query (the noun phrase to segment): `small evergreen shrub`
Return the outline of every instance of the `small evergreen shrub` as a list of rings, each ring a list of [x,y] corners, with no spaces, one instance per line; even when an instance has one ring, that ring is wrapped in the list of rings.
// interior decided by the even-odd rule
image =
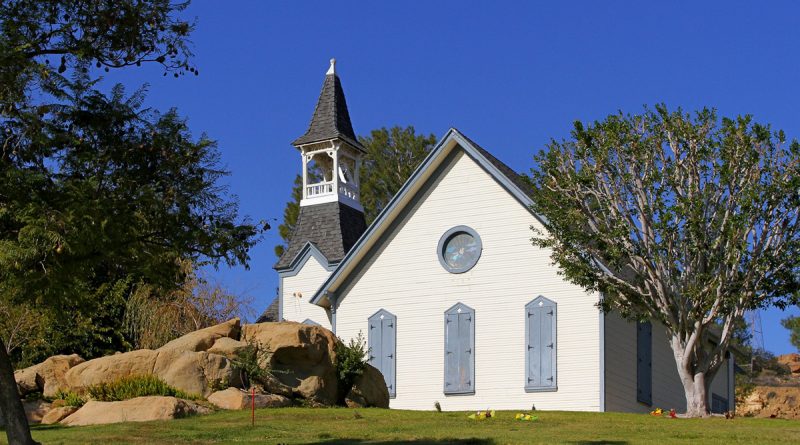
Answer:
[[[342,399],[352,387],[357,377],[362,374],[368,362],[367,355],[369,351],[367,347],[366,341],[360,331],[356,337],[351,339],[347,345],[341,341],[337,344],[336,351],[336,370],[339,383],[339,387],[342,392]]]
[[[87,392],[91,399],[102,401],[120,401],[145,396],[170,396],[185,399],[199,399],[200,397],[196,395],[186,393],[169,385],[155,375],[140,375],[134,376],[124,377],[112,382],[94,385],[87,388]]]
[[[54,400],[63,400],[66,406],[77,407],[79,408],[85,404],[86,400],[78,394],[71,391],[67,391],[59,390],[56,394]]]
[[[238,352],[236,357],[232,360],[233,366],[239,370],[241,381],[245,387],[250,387],[254,384],[265,384],[269,376],[277,371],[270,369],[269,362],[272,352],[268,345],[252,340],[248,340],[247,345]]]

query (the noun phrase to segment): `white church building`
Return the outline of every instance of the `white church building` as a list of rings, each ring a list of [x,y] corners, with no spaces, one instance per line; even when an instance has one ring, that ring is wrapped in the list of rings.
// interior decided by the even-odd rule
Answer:
[[[533,227],[543,230],[540,218],[530,210],[529,188],[518,174],[456,129],[450,129],[373,223],[367,227],[359,197],[359,170],[365,151],[353,131],[342,87],[332,61],[307,132],[293,142],[301,157],[303,169],[303,193],[298,220],[288,246],[275,266],[280,278],[277,319],[322,325],[346,341],[362,333],[368,340],[371,364],[382,372],[391,396],[391,408],[429,410],[438,402],[444,410],[525,409],[646,412],[656,407],[685,410],[684,393],[664,330],[656,324],[629,322],[614,314],[604,314],[597,307],[599,296],[564,280],[551,262],[549,251],[532,246]],[[733,359],[729,359],[712,383],[709,404],[715,412],[733,409]],[[306,168],[313,163],[323,172],[323,178],[313,181]]]

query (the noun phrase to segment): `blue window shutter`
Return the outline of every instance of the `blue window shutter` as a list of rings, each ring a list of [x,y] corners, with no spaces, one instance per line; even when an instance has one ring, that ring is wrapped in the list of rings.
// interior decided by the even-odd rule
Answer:
[[[541,315],[540,343],[541,357],[541,386],[546,387],[555,387],[555,334],[554,330],[555,326],[555,306],[550,306],[546,305],[537,309]]]
[[[387,313],[382,322],[382,358],[381,362],[382,366],[380,369],[384,376],[390,396],[395,396],[396,358],[396,317]]]
[[[652,326],[650,322],[637,322],[637,401],[648,405],[652,405]]]
[[[380,369],[380,365],[379,358],[382,354],[381,347],[381,326],[379,316],[378,318],[379,313],[377,313],[368,319],[368,336],[369,358],[369,364],[376,368]]]
[[[473,383],[472,380],[472,372],[474,364],[474,347],[472,339],[472,333],[473,317],[472,313],[461,313],[458,315],[459,319],[459,390],[466,391],[472,390]]]
[[[444,392],[454,392],[458,390],[458,366],[459,362],[458,345],[458,314],[446,314],[445,321],[445,373]]]
[[[444,393],[449,394],[456,394],[473,393],[475,386],[474,378],[475,374],[475,333],[474,329],[475,323],[475,311],[459,302],[445,313],[445,328]]]
[[[537,387],[541,386],[541,363],[540,330],[541,320],[540,322],[541,315],[539,311],[534,308],[526,309],[527,319],[527,362],[527,376],[526,387]]]
[[[396,396],[396,316],[382,309],[368,319],[368,345],[370,349],[369,356],[369,364],[378,369],[383,375],[391,397]]]
[[[556,336],[557,330],[557,305],[553,301],[541,296],[530,302],[525,306],[526,325],[526,365],[525,388],[531,391],[542,391],[555,390],[557,386],[557,340]]]

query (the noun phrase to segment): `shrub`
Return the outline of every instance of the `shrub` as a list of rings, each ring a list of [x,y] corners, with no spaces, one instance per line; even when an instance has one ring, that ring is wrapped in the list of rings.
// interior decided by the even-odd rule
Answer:
[[[54,400],[63,400],[66,406],[79,407],[83,406],[85,404],[86,400],[78,394],[71,391],[67,391],[59,390],[56,394]]]
[[[357,377],[362,374],[367,362],[367,355],[369,351],[366,345],[366,342],[361,332],[355,338],[350,340],[348,345],[341,341],[338,342],[336,348],[336,369],[339,387],[342,392],[342,397],[344,397],[353,385]]]
[[[779,362],[773,353],[760,349],[753,351],[752,359],[753,367],[752,371],[755,376],[764,371],[771,371],[778,376],[783,376],[791,374],[789,366]]]
[[[201,397],[192,394],[188,394],[169,385],[155,375],[142,375],[134,376],[124,377],[112,382],[94,385],[87,388],[87,393],[92,399],[100,401],[120,401],[145,396],[169,396],[186,399],[197,399]]]
[[[275,371],[269,368],[269,360],[272,353],[268,345],[252,340],[248,340],[248,344],[238,352],[236,357],[232,360],[233,366],[239,370],[242,383],[246,387],[250,387],[253,383],[261,384],[265,384],[268,378]]]

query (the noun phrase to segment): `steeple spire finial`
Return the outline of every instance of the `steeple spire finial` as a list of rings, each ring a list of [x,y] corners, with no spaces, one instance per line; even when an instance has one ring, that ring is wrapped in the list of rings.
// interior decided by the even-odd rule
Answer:
[[[365,152],[364,148],[358,140],[352,127],[340,79],[335,70],[336,59],[331,58],[330,67],[326,74],[322,89],[308,129],[304,135],[291,142],[296,146],[338,138],[343,140],[361,152]]]

